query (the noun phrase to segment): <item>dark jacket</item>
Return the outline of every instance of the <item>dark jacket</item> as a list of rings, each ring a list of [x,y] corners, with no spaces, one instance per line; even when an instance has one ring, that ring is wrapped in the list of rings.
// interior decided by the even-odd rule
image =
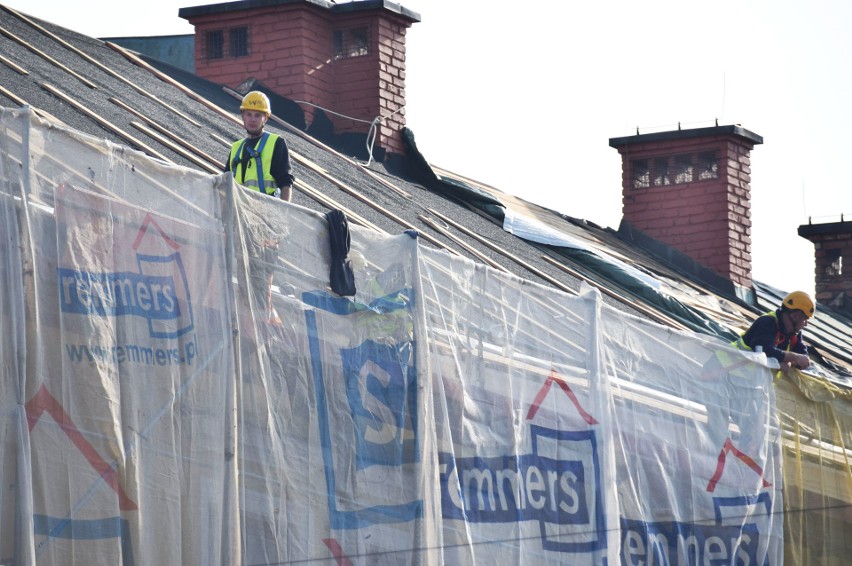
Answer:
[[[808,355],[808,350],[803,341],[801,332],[787,334],[783,332],[781,318],[782,308],[775,311],[767,313],[757,318],[741,338],[745,345],[753,350],[760,345],[766,356],[777,359],[779,363],[783,363],[785,352],[790,351],[801,354]]]

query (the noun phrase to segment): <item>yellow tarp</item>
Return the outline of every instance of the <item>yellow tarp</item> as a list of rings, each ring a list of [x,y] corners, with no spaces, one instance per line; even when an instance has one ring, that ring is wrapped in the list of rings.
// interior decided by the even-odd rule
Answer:
[[[852,392],[797,371],[776,380],[776,397],[783,433],[783,459],[785,530],[785,564],[806,566],[817,565],[849,565],[852,554],[852,452]]]

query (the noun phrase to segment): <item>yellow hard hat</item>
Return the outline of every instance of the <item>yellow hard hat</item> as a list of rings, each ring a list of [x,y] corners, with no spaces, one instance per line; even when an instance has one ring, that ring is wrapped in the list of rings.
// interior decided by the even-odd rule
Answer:
[[[810,319],[815,313],[815,304],[813,300],[806,292],[800,291],[793,291],[784,298],[782,302],[782,307],[793,310],[801,310]]]
[[[244,96],[241,103],[240,110],[250,110],[262,112],[269,116],[271,112],[270,102],[267,96],[263,93],[259,91],[251,91]]]

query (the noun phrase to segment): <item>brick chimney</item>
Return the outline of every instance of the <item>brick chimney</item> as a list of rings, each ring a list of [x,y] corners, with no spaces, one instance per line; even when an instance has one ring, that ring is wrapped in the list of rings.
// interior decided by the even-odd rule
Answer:
[[[828,305],[840,311],[852,314],[852,265],[846,265],[844,271],[844,257],[852,259],[852,221],[844,221],[842,215],[840,222],[801,225],[798,229],[798,234],[814,243],[815,247],[815,289],[817,302]]]
[[[419,15],[397,4],[381,0],[364,0],[338,4],[322,0],[246,0],[181,8],[178,14],[195,27],[195,73],[206,79],[234,88],[250,79],[255,79],[279,95],[302,103],[308,122],[312,121],[315,105],[323,109],[334,125],[335,134],[352,132],[367,135],[372,120],[381,116],[375,143],[390,152],[404,154],[401,130],[405,124],[405,34],[410,25],[421,20]]]
[[[622,157],[623,218],[619,232],[641,232],[644,236],[673,248],[737,286],[750,290],[752,286],[750,244],[750,152],[755,145],[763,142],[762,137],[736,125],[692,129],[645,134],[609,139],[609,145],[618,150]]]

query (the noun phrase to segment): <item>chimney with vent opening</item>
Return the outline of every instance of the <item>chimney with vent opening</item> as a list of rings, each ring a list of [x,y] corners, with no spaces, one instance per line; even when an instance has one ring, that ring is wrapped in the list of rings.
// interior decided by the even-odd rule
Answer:
[[[820,224],[807,224],[799,227],[798,234],[814,243],[815,247],[815,289],[817,302],[828,305],[837,310],[852,315],[852,270],[849,265],[844,266],[844,259],[852,258],[852,221],[845,221],[841,215],[840,221]]]
[[[248,0],[181,8],[178,14],[195,27],[195,73],[208,80],[233,88],[253,78],[281,96],[302,103],[309,124],[318,106],[331,119],[336,134],[347,133],[367,134],[372,121],[378,117],[383,119],[378,125],[375,144],[392,153],[405,153],[401,133],[405,123],[405,37],[407,29],[421,19],[419,15],[397,4],[381,0],[365,0],[338,4],[322,0]]]
[[[751,262],[750,153],[754,146],[763,142],[762,137],[737,125],[718,126],[644,134],[609,139],[610,146],[617,149],[622,157],[623,218],[619,233],[640,233],[642,237],[671,247],[730,282],[739,295],[748,294],[752,287]]]

